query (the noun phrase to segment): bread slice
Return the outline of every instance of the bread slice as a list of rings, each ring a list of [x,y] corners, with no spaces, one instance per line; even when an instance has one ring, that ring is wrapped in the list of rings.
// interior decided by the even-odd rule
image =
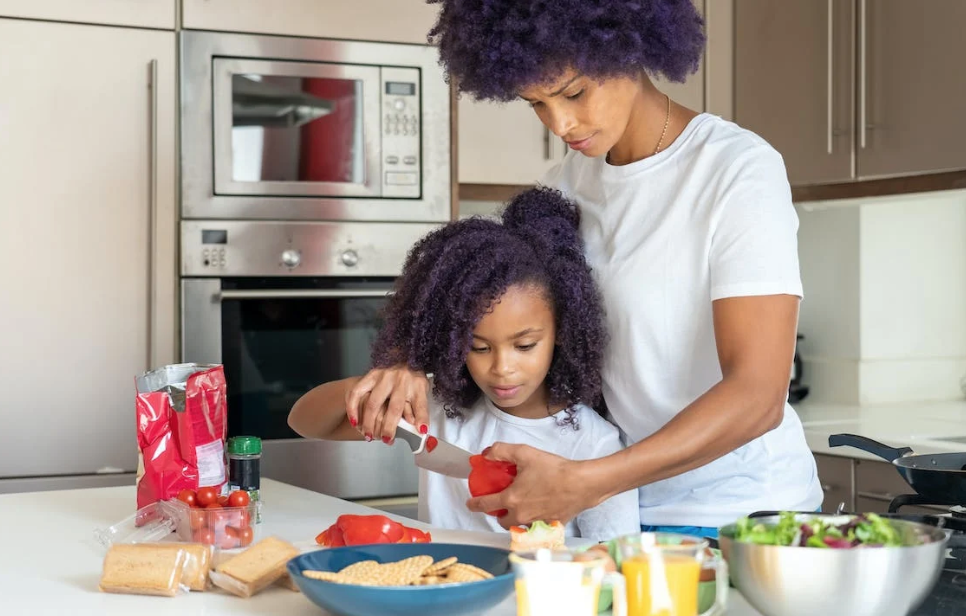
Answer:
[[[212,547],[199,543],[186,543],[178,544],[166,544],[169,549],[180,547],[185,550],[188,556],[181,581],[192,591],[206,591],[209,585],[209,574],[212,558]]]
[[[565,547],[565,527],[560,521],[553,521],[549,523],[541,521],[535,521],[529,527],[521,526],[511,527],[510,532],[511,539],[510,550],[515,552],[520,551],[530,551],[543,548],[556,549]]]
[[[99,587],[102,592],[167,596],[176,596],[179,591],[185,566],[188,556],[184,549],[159,549],[156,544],[116,544],[111,546],[104,558],[102,574]]]
[[[250,597],[276,581],[287,573],[286,566],[290,559],[300,554],[300,550],[293,545],[275,537],[267,537],[233,558],[219,564],[216,569],[218,576],[212,576],[212,581],[219,586],[242,597]],[[226,576],[231,579],[225,581]]]

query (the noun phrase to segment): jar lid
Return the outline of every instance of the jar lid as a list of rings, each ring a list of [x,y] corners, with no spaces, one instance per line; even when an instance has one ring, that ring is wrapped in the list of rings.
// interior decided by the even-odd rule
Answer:
[[[261,454],[262,446],[260,437],[252,436],[240,436],[228,438],[227,449],[228,454],[245,455],[252,455]]]

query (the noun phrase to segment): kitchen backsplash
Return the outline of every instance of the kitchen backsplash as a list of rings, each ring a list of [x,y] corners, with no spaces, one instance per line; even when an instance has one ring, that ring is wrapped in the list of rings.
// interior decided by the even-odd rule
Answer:
[[[800,204],[797,209],[800,217],[799,248],[805,296],[801,309],[800,332],[806,335],[799,348],[804,361],[804,382],[810,386],[810,401],[862,404],[956,399],[964,397],[959,382],[966,372],[966,190],[838,202]]]

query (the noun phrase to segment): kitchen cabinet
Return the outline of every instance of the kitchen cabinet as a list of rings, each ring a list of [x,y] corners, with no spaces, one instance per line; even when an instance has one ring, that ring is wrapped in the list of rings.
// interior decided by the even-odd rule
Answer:
[[[853,459],[821,454],[815,454],[817,468],[824,495],[822,506],[822,512],[836,512],[840,504],[844,504],[844,511],[855,511]]]
[[[56,21],[153,28],[173,30],[176,26],[176,8],[178,0],[0,0],[0,17],[12,17]]]
[[[271,2],[264,0],[182,0],[182,22],[184,28],[282,35],[426,44],[428,32],[435,25],[439,4],[427,4],[424,0],[356,0],[349,2],[330,0],[275,0]]]
[[[960,59],[966,56],[966,38],[960,34],[966,18],[966,4],[959,0],[940,0],[912,4],[903,0],[800,0],[778,3],[767,0],[734,0],[734,115],[736,122],[766,138],[784,157],[792,185],[818,184],[966,169],[966,121],[961,114],[966,105],[966,80],[957,77],[961,72]]]
[[[0,19],[0,202],[0,280],[4,281],[0,310],[0,389],[3,401],[0,412],[0,477],[21,477],[85,474],[136,470],[133,376],[147,368],[173,362],[176,357],[176,195],[175,172],[176,36],[174,32],[20,20]]]
[[[521,100],[505,103],[484,102],[474,101],[470,95],[464,95],[458,101],[458,182],[469,184],[530,185],[540,180],[544,174],[561,160],[568,150],[566,144],[554,135],[542,124],[528,104]],[[696,111],[704,111],[705,77],[703,64],[683,85],[654,78],[655,85],[677,102]],[[699,10],[703,13],[706,0],[697,0]]]

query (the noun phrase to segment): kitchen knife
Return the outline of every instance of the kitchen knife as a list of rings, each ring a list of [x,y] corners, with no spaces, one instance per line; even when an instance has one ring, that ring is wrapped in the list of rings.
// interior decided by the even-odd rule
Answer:
[[[403,440],[409,445],[412,451],[416,465],[427,470],[453,477],[462,478],[468,478],[470,471],[469,459],[471,454],[465,450],[433,436],[436,445],[431,450],[426,447],[430,435],[420,435],[415,426],[401,419],[396,429],[396,438]]]

